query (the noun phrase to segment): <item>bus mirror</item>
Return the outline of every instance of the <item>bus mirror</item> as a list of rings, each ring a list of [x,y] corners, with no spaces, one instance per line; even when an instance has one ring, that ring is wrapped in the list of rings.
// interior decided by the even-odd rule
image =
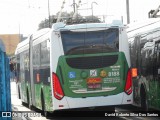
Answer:
[[[137,73],[137,68],[132,68],[132,77],[137,77],[138,76]]]

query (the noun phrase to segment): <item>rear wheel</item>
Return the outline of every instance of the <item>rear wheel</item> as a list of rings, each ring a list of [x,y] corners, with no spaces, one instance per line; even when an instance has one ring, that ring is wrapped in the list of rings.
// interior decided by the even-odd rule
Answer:
[[[146,93],[144,87],[142,85],[141,90],[141,105],[142,111],[148,111],[148,102]]]
[[[30,102],[30,99],[28,89],[27,90],[27,107],[32,110],[33,108],[33,107]]]
[[[27,107],[27,103],[26,103],[22,101],[22,105],[26,107]]]
[[[18,87],[18,95],[19,99],[21,99],[20,90],[19,85]]]
[[[44,95],[42,91],[41,93],[41,98],[42,110],[43,113],[42,113],[46,118],[48,115],[48,113],[45,108],[45,104]]]
[[[29,97],[29,93],[27,88],[27,106],[29,109],[30,102]]]

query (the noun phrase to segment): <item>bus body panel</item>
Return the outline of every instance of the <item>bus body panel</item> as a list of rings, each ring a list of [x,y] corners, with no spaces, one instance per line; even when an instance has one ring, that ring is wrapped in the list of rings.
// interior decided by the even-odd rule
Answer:
[[[132,102],[132,96],[134,95],[130,94],[129,96],[125,93],[123,92],[116,95],[104,96],[91,97],[83,98],[79,98],[65,97],[61,100],[64,102],[59,101],[55,99],[54,103],[55,102],[56,103],[54,107],[54,110],[63,109],[69,109],[78,108],[89,107],[106,106],[111,106],[116,105],[114,106],[119,105],[132,104],[133,100]],[[64,100],[66,100],[66,104],[65,104]],[[59,106],[63,106],[64,107],[59,107]]]
[[[133,97],[134,105],[142,107],[144,110],[148,110],[148,108],[153,108],[159,110],[160,110],[160,88],[159,75],[158,71],[160,67],[160,63],[159,62],[160,60],[158,56],[159,56],[159,52],[160,47],[157,47],[159,43],[160,38],[159,33],[160,35],[160,27],[159,29],[160,23],[160,19],[156,18],[155,20],[154,18],[148,20],[141,23],[136,23],[132,26],[133,25],[129,25],[129,27],[127,31],[128,33],[130,46],[131,60],[131,67],[139,69],[138,70],[138,76],[134,78],[133,79]]]
[[[123,92],[124,90],[126,78],[127,74],[128,69],[128,65],[126,61],[124,53],[107,53],[109,54],[104,54],[101,58],[101,54],[95,55],[91,55],[87,54],[85,57],[73,56],[67,57],[61,56],[58,61],[59,61],[57,71],[57,75],[58,75],[62,85],[65,96],[74,97],[88,97],[99,96],[114,95]],[[72,64],[79,59],[83,61],[76,63],[77,68],[78,67],[87,67],[89,68],[83,69],[73,68],[67,64],[66,60],[71,59],[75,60],[70,62],[69,64]],[[91,68],[95,66],[92,65],[95,65],[97,67],[101,66],[101,65],[102,60],[109,63],[111,65],[106,64],[102,65],[102,67],[98,68]],[[104,77],[103,74],[107,74]],[[85,66],[83,64],[85,61]],[[97,64],[96,60],[97,61],[99,62]],[[113,63],[110,61],[114,61]],[[94,63],[94,64],[90,64],[90,63]],[[92,60],[95,59],[94,61]]]
[[[129,48],[128,39],[127,32],[125,28],[121,28],[120,31],[121,34],[119,36],[119,45],[120,43],[119,50],[120,52],[124,52],[124,53],[126,57],[127,62],[129,67],[131,66],[130,57],[130,52]]]

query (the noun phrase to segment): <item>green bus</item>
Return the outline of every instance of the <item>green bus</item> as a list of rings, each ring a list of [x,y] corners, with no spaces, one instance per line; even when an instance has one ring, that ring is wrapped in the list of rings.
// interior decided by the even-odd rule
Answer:
[[[30,106],[33,106],[40,109],[44,111],[51,112],[56,110],[80,108],[96,107],[101,106],[111,106],[128,104],[132,104],[133,100],[131,71],[130,66],[130,62],[129,47],[127,35],[126,28],[120,21],[114,21],[110,24],[102,23],[89,23],[81,24],[67,25],[63,23],[57,23],[53,24],[52,28],[43,29],[37,32],[29,37],[25,40],[18,44],[15,54],[17,58],[17,78],[18,94],[22,101],[22,103],[26,103]]]
[[[144,21],[132,24],[129,25],[127,30],[129,39],[130,46],[131,62],[131,67],[136,69],[137,70],[137,74],[133,79],[133,104],[137,106],[142,107],[142,110],[147,111],[151,108],[158,110],[160,110],[160,26],[160,19],[156,18],[157,19],[154,18]]]

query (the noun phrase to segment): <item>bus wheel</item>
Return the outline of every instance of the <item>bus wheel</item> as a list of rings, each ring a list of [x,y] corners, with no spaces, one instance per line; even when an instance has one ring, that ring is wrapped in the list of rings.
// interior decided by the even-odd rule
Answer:
[[[30,101],[28,89],[27,90],[27,107],[32,110],[33,108],[33,107],[30,103]]]
[[[148,111],[148,102],[146,94],[144,87],[142,87],[141,90],[141,105],[142,111]]]
[[[21,99],[20,90],[19,85],[18,88],[18,98]]]
[[[22,105],[24,106],[28,106],[26,105],[28,104],[22,101]]]
[[[41,98],[42,110],[43,113],[42,113],[46,118],[48,115],[48,113],[45,109],[45,104],[43,92],[41,92]]]
[[[29,93],[27,88],[27,106],[29,109],[30,102],[29,97]]]

